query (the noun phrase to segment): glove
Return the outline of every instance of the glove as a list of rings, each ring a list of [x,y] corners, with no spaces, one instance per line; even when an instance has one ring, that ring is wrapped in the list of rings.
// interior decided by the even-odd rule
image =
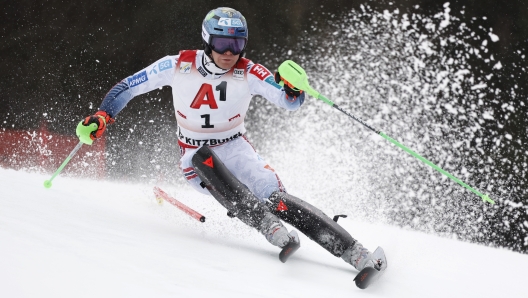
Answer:
[[[292,97],[295,99],[304,91],[301,90],[296,88],[283,78],[280,76],[279,72],[276,72],[275,75],[275,81],[278,85],[282,80],[284,90],[287,96]]]
[[[91,145],[94,140],[102,136],[108,124],[111,124],[116,121],[109,115],[104,111],[99,111],[94,114],[96,115],[89,116],[79,123],[77,127],[77,136],[79,137],[80,141],[86,144]]]

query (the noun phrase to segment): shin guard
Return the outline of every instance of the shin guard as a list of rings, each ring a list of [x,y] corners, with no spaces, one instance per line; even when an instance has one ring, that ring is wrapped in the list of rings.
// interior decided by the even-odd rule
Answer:
[[[223,163],[209,147],[203,145],[195,154],[192,158],[192,163],[195,171],[202,181],[202,186],[208,189],[212,196],[223,206],[227,209],[230,216],[236,217],[246,224],[260,230],[260,225],[268,209],[265,205],[261,204],[251,191],[232,174]]]
[[[354,245],[356,241],[348,232],[319,209],[300,199],[283,192],[275,192],[270,196],[268,205],[270,211],[281,219],[290,224],[337,257],[341,257],[346,250]]]

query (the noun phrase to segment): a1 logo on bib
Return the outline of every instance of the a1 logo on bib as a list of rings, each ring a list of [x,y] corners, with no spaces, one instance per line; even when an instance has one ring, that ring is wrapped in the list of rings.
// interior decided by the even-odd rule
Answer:
[[[233,79],[238,80],[244,80],[244,69],[239,69],[235,68],[233,71]]]

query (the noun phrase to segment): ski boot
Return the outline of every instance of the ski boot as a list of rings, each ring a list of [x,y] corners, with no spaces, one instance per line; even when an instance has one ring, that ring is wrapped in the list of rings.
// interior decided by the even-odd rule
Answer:
[[[268,212],[263,219],[260,227],[260,231],[266,238],[270,243],[281,248],[281,253],[279,254],[279,258],[284,264],[287,260],[300,246],[300,240],[296,231],[292,230],[290,233],[284,226],[278,217]]]
[[[364,248],[362,244],[356,241],[356,244],[345,251],[341,257],[344,261],[350,264],[359,271],[366,267],[376,267],[377,262],[367,248]]]
[[[357,286],[362,289],[367,288],[370,284],[378,279],[384,272],[387,267],[387,261],[383,249],[379,246],[372,254],[358,242],[354,246],[346,250],[342,257],[345,261],[355,267],[359,272],[354,279]]]

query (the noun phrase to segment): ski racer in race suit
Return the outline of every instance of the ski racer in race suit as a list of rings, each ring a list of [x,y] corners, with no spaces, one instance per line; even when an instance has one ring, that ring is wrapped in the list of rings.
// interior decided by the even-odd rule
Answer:
[[[248,38],[247,22],[240,12],[226,7],[211,10],[202,23],[202,36],[205,50],[185,50],[174,56],[166,56],[123,80],[113,87],[107,94],[95,115],[87,117],[79,124],[86,126],[96,122],[98,129],[89,134],[92,140],[101,136],[106,128],[133,97],[166,86],[171,86],[177,123],[178,144],[180,149],[180,168],[185,178],[197,191],[210,195],[209,191],[200,185],[201,181],[194,169],[190,159],[201,146],[208,146],[222,161],[232,174],[252,192],[261,202],[265,202],[274,192],[286,192],[276,172],[257,154],[245,135],[244,121],[251,99],[254,95],[260,95],[279,107],[292,111],[298,109],[305,101],[305,93],[300,90],[292,89],[287,84],[279,85],[281,78],[279,73],[274,75],[265,67],[243,57]],[[260,224],[259,230],[271,244],[282,247],[293,241],[299,241],[296,231],[288,232],[277,216],[267,213]],[[358,243],[342,254],[345,260],[361,270],[370,259],[370,253]]]

